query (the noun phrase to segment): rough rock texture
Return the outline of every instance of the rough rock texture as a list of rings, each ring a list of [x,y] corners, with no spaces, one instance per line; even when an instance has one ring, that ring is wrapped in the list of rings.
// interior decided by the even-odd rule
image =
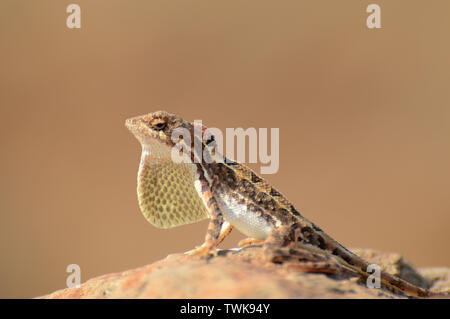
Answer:
[[[219,255],[207,261],[197,259],[181,254],[170,255],[164,259],[143,267],[114,274],[104,275],[87,281],[78,288],[70,288],[59,290],[40,298],[405,298],[384,290],[367,288],[355,278],[338,278],[316,273],[304,273],[286,266],[263,262],[260,247],[248,247],[237,252],[221,251]],[[384,269],[424,287],[430,287],[434,291],[449,290],[450,284],[450,268],[436,268],[417,271],[398,254],[382,253],[371,250],[353,250],[359,255],[372,263],[377,263]]]

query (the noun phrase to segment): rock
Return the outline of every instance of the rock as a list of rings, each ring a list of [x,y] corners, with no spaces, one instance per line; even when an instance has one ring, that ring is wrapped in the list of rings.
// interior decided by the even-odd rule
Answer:
[[[258,247],[249,247],[238,251],[220,251],[219,256],[207,260],[201,260],[182,254],[170,255],[164,259],[146,266],[114,274],[105,275],[88,280],[78,288],[63,289],[39,298],[405,298],[385,290],[368,288],[355,278],[345,279],[333,277],[318,273],[306,273],[293,270],[286,266],[265,262],[262,257],[262,249]],[[369,261],[381,265],[386,271],[400,276],[424,287],[444,290],[450,287],[449,279],[450,268],[417,271],[398,254],[381,253],[371,250],[354,250],[357,254]]]
[[[441,292],[445,292],[450,293],[450,268],[441,268],[433,268],[419,269],[419,273],[424,277],[428,279],[431,283],[430,291]]]

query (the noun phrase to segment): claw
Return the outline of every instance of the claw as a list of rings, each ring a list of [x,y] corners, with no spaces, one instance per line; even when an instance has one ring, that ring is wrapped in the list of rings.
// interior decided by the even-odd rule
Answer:
[[[212,251],[210,246],[208,246],[204,244],[200,245],[202,246],[197,246],[193,249],[185,252],[185,254],[196,258],[203,259],[209,259],[209,258],[217,256],[217,252],[216,250]]]
[[[263,244],[264,240],[262,240],[254,238],[247,238],[242,240],[238,243],[238,247],[243,247],[253,245]]]

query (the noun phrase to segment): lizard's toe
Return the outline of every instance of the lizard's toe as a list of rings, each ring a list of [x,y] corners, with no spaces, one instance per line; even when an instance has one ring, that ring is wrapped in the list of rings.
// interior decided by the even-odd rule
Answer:
[[[217,251],[213,250],[212,251],[210,247],[203,245],[199,246],[198,246],[195,248],[186,252],[185,253],[185,254],[196,258],[203,259],[209,259],[209,258],[217,256]]]

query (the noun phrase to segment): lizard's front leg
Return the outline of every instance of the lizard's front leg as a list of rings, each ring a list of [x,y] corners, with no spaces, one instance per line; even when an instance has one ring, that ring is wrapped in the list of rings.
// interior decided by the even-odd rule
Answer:
[[[216,199],[212,196],[208,199],[208,204],[211,217],[206,234],[205,239],[203,244],[190,251],[186,252],[186,254],[197,257],[204,258],[208,258],[216,254],[215,249],[226,237],[230,233],[232,229],[232,225],[228,222],[224,220],[223,214],[217,204]]]

